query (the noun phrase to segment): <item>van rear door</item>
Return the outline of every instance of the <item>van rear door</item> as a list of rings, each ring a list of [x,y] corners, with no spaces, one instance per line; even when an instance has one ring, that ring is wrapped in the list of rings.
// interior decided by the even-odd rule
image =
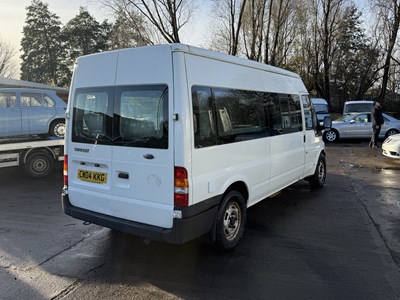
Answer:
[[[127,49],[99,55],[91,55],[79,59],[74,75],[73,111],[72,126],[68,126],[70,131],[71,141],[68,147],[69,198],[72,205],[119,218],[170,229],[173,223],[174,195],[173,129],[172,116],[172,68],[171,49],[168,45],[160,47]]]
[[[170,132],[168,118],[169,91],[167,85],[161,85],[147,85],[131,87],[121,87],[117,89],[115,96],[116,111],[115,116],[115,140],[113,150],[112,164],[113,184],[113,202],[121,204],[120,217],[128,218],[139,222],[167,228],[172,228],[173,194],[173,152],[169,137]]]

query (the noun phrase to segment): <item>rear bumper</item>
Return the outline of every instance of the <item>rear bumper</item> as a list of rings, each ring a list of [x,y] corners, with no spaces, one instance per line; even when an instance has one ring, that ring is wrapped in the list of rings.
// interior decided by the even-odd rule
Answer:
[[[78,219],[102,226],[130,234],[159,241],[176,244],[182,244],[203,235],[207,233],[213,228],[217,213],[220,197],[216,197],[202,202],[203,203],[187,207],[182,209],[182,218],[173,220],[173,228],[164,228],[127,220],[99,213],[73,206],[69,200],[68,194],[62,192],[62,205],[64,213]]]

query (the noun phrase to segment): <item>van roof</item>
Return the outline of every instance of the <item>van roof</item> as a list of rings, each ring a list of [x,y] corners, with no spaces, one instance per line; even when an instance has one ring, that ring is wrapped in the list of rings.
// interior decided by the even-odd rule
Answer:
[[[312,103],[315,104],[326,104],[326,105],[328,104],[326,100],[322,98],[311,98]]]
[[[293,72],[283,69],[269,65],[230,55],[189,45],[185,44],[177,43],[173,43],[171,44],[167,44],[147,46],[137,47],[138,48],[163,48],[169,48],[171,52],[181,52],[193,54],[199,56],[231,63],[263,70],[266,71],[300,79],[301,79],[299,75]],[[109,51],[107,52],[116,52],[131,51],[132,48],[126,48],[122,49]],[[100,53],[90,54],[85,56],[91,56],[102,55],[101,51]]]

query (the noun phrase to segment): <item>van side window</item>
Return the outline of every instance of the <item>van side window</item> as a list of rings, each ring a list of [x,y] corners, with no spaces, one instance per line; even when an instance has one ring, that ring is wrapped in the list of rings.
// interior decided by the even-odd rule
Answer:
[[[15,108],[16,106],[16,93],[14,92],[0,92],[0,108]]]
[[[303,126],[300,97],[296,95],[265,92],[218,88],[199,86],[192,86],[193,121],[194,141],[195,148],[199,148],[248,140],[262,138],[271,135],[289,134],[303,130]],[[311,106],[308,96],[302,100],[305,107],[307,122],[308,126],[313,130],[316,123],[316,118]]]
[[[305,121],[305,125],[307,130],[315,129],[317,122],[315,113],[313,111],[313,106],[311,105],[311,101],[308,95],[302,95],[301,98],[304,111]]]
[[[267,135],[265,117],[263,110],[262,103],[256,92],[239,90],[214,88],[212,90],[215,103],[215,107],[217,123],[218,140],[218,144],[223,144],[264,137]]]
[[[192,90],[193,117],[194,137],[195,147],[198,148],[216,145],[216,131],[214,119],[214,114],[212,106],[212,99],[211,88],[205,87],[193,87]]]
[[[292,132],[297,132],[302,131],[302,121],[301,108],[300,99],[298,95],[289,95],[289,104],[291,119],[291,126]]]
[[[278,94],[272,93],[268,94],[270,95],[271,103],[269,107],[270,111],[270,113],[272,116],[272,122],[271,135],[279,135],[283,133],[282,126],[283,118],[279,99]]]

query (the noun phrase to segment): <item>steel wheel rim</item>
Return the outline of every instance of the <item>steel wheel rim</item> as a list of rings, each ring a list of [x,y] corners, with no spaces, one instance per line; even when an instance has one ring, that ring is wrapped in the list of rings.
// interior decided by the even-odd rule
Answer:
[[[38,158],[34,160],[31,165],[32,165],[32,170],[37,173],[40,173],[47,169],[47,163],[45,159],[41,158]]]
[[[231,241],[232,240],[236,237],[239,231],[241,224],[242,220],[241,219],[241,212],[239,204],[237,202],[233,202],[228,205],[228,206],[225,211],[224,215],[223,224],[223,228],[224,234],[226,239]]]

